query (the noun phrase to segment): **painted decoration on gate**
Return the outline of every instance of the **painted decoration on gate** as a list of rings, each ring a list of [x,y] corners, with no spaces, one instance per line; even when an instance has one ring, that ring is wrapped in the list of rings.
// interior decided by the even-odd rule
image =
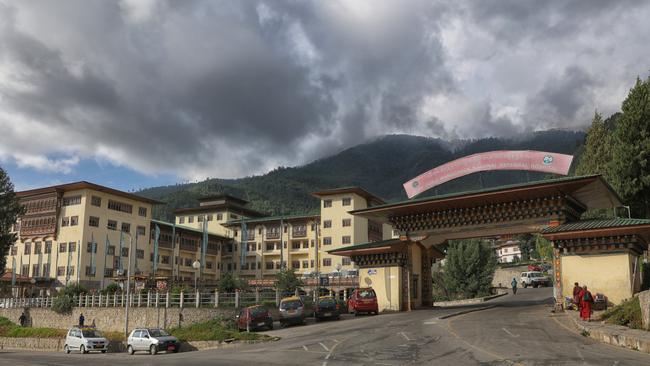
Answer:
[[[539,151],[523,150],[521,151],[496,151],[474,154],[446,163],[428,171],[403,184],[408,198],[412,198],[429,189],[444,183],[476,172],[506,170],[522,170],[567,175],[573,159],[571,155]]]

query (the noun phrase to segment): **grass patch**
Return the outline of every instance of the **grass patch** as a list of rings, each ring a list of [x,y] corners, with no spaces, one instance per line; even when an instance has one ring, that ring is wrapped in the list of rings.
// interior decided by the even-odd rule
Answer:
[[[272,340],[269,336],[252,332],[240,332],[234,329],[234,322],[230,320],[226,320],[221,318],[216,318],[209,321],[193,324],[185,327],[168,329],[170,333],[182,341],[222,341],[227,339],[244,340]]]
[[[620,325],[635,329],[643,329],[642,324],[642,317],[640,305],[638,297],[634,297],[625,301],[618,305],[608,310],[602,314],[601,318],[610,324]]]
[[[4,337],[21,338],[61,338],[66,336],[67,331],[62,329],[47,328],[43,328],[21,327],[4,317],[0,317],[0,336]]]

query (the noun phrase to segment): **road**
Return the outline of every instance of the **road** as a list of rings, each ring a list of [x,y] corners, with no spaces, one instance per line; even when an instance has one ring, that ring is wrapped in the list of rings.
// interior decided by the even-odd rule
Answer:
[[[280,341],[260,344],[244,345],[233,348],[154,356],[143,354],[132,356],[125,354],[88,355],[18,351],[0,353],[0,365],[166,365],[314,365],[325,366],[348,365],[606,365],[650,365],[650,355],[602,344],[578,334],[569,328],[565,315],[551,315],[551,289],[521,289],[516,296],[508,295],[483,304],[495,307],[443,319],[444,315],[475,307],[418,310],[408,313],[383,314],[379,316],[364,316],[270,331],[266,333],[283,337]]]

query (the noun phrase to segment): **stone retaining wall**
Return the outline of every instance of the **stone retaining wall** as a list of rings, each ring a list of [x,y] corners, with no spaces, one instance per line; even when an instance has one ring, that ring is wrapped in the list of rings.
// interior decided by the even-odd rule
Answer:
[[[642,323],[645,330],[650,330],[650,290],[646,290],[648,291],[643,291],[636,294],[635,296],[638,296],[642,315]]]
[[[86,326],[94,323],[97,328],[104,331],[124,332],[125,308],[118,307],[116,308],[74,308],[71,314],[66,315],[58,314],[50,309],[44,308],[16,309],[0,309],[0,315],[18,323],[21,312],[25,311],[29,319],[29,324],[33,327],[44,327],[66,329],[78,323],[80,313],[84,314]],[[234,317],[235,309],[211,308],[136,308],[129,308],[129,328],[142,327],[155,327],[168,328],[188,325],[209,320],[219,316],[230,318]]]
[[[498,291],[501,292],[497,294],[479,298],[467,299],[460,300],[446,301],[434,302],[434,307],[452,307],[456,306],[469,305],[481,303],[507,294],[507,291],[505,292]]]

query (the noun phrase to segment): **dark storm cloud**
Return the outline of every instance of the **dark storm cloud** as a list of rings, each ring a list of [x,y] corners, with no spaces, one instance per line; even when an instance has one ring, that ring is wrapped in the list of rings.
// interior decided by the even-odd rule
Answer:
[[[582,126],[595,107],[611,110],[639,70],[647,71],[641,46],[647,26],[634,20],[648,14],[648,5],[631,2],[507,2],[353,1],[120,1],[0,2],[0,160],[11,159],[38,169],[68,169],[81,158],[98,158],[148,173],[173,173],[185,178],[230,177],[263,172],[278,166],[304,163],[385,133],[415,133],[451,139],[515,134],[537,128]],[[611,68],[615,54],[628,60],[621,67]],[[614,21],[614,14],[633,27],[629,29]]]

